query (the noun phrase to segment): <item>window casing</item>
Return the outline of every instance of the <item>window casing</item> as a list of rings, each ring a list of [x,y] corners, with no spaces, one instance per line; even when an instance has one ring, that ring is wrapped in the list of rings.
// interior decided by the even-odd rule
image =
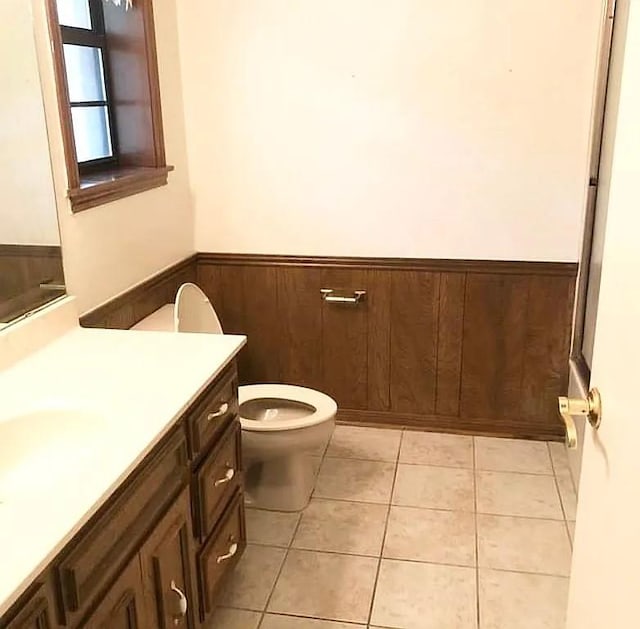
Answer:
[[[47,4],[68,178],[68,194],[73,211],[79,211],[166,184],[168,173],[173,168],[166,165],[152,4],[151,0],[137,0],[129,11],[102,0],[47,0]]]

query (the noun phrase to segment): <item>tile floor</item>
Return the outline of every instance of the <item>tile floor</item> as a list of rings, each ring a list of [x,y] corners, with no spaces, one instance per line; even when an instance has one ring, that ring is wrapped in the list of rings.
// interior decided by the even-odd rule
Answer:
[[[322,458],[313,499],[301,515],[247,509],[249,545],[224,593],[213,626],[222,629],[351,629],[358,627],[436,629],[563,629],[576,503],[576,497],[563,444],[338,426]]]

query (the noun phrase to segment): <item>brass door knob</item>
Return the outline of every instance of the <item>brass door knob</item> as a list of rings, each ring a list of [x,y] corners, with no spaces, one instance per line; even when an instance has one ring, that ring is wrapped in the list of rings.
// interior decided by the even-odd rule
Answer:
[[[601,421],[601,398],[598,390],[594,388],[589,391],[586,399],[578,398],[559,397],[558,400],[560,414],[565,425],[566,435],[566,444],[569,449],[573,449],[577,448],[577,432],[573,416],[582,416],[586,418],[594,429],[598,429]]]

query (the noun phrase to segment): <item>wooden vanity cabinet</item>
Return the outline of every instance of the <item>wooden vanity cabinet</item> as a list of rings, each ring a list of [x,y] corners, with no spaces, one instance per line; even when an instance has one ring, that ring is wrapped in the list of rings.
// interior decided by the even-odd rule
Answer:
[[[58,626],[55,620],[53,597],[49,584],[45,582],[38,582],[32,587],[32,591],[28,594],[25,602],[19,602],[20,609],[15,617],[6,624],[0,618],[0,627],[8,629],[54,629]]]
[[[169,432],[62,551],[41,576],[0,621],[0,629],[166,629],[174,628],[205,629],[222,583],[241,556],[246,544],[237,379],[236,364],[232,363],[198,398]]]
[[[190,512],[191,508],[189,491],[185,490],[157,526],[142,548],[140,555],[142,570],[142,576],[147,594],[150,625],[159,629],[168,629],[172,627],[192,628],[196,626],[197,604],[197,593],[193,559],[194,555]]]
[[[104,596],[94,611],[79,625],[84,629],[145,629],[152,626],[149,621],[139,558],[137,554],[127,566]]]

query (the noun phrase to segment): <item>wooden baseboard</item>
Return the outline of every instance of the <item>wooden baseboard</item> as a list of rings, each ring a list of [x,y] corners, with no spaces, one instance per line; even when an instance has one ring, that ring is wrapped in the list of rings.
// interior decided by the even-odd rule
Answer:
[[[537,425],[533,426],[521,420],[497,418],[475,418],[406,414],[384,411],[377,411],[338,409],[337,422],[342,424],[383,428],[402,429],[455,434],[512,438],[551,441],[563,441],[564,437],[562,427],[559,420],[557,430],[551,430]]]

